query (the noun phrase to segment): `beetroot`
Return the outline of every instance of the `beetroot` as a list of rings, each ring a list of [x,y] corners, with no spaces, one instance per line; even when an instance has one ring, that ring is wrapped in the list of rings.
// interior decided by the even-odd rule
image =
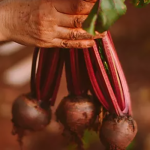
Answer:
[[[80,139],[83,134],[84,130],[88,128],[91,128],[97,116],[97,108],[92,96],[87,94],[88,87],[89,83],[89,78],[88,80],[85,76],[86,70],[84,61],[83,52],[77,49],[69,49],[71,50],[66,50],[65,59],[66,78],[67,82],[67,86],[69,94],[69,96],[65,97],[61,102],[58,108],[57,107],[56,115],[57,119],[64,125],[64,127]]]
[[[69,130],[72,133],[80,137],[83,135],[84,130],[88,128],[92,128],[94,122],[96,117],[97,111],[95,104],[92,97],[93,96],[87,95],[83,96],[68,96],[63,99],[57,109],[56,114],[57,119],[64,125],[65,129]]]
[[[132,119],[132,115],[131,102],[128,86],[120,63],[112,40],[109,32],[108,31],[106,35],[104,38],[96,40],[94,46],[90,49],[83,49],[86,66],[90,80],[92,89],[91,91],[101,103],[109,113],[105,118],[102,124],[102,126],[100,132],[100,137],[102,142],[105,146],[107,150],[124,150],[128,146],[135,136],[137,132],[137,127],[136,122]]]
[[[135,120],[132,119],[132,117],[123,116],[109,115],[107,116],[106,116],[103,122],[100,133],[100,137],[103,144],[105,145],[106,149],[107,150],[125,150],[127,146],[131,143],[135,136],[137,132],[137,125],[135,121]]]
[[[31,90],[30,94],[24,94],[18,97],[14,102],[12,108],[12,121],[14,126],[13,131],[13,135],[17,134],[20,145],[22,148],[22,139],[25,134],[26,129],[27,130],[32,131],[37,131],[41,130],[49,124],[51,117],[51,110],[49,106],[54,105],[60,82],[63,66],[64,61],[63,52],[58,49],[53,49],[35,48],[35,50],[33,56],[31,72],[31,77],[30,84]],[[39,53],[39,60],[37,65],[37,59]]]
[[[49,107],[47,107],[47,105],[41,102],[39,102],[28,95],[20,95],[14,102],[12,108],[12,113],[13,117],[12,122],[14,123],[15,127],[17,127],[21,128],[25,130],[26,129],[33,131],[41,130],[42,129],[47,125],[49,124],[51,117],[51,112]]]

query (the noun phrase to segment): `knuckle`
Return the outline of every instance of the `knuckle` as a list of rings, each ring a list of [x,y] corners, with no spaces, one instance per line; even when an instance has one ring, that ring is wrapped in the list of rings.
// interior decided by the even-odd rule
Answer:
[[[75,30],[71,30],[69,37],[69,39],[74,40],[75,40],[79,39],[79,35],[80,33],[79,32]]]
[[[41,28],[38,28],[36,34],[37,39],[38,39],[44,42],[49,42],[57,35],[54,33],[50,30],[45,29]],[[52,33],[53,33],[53,34],[52,35]]]
[[[42,21],[40,21],[37,23],[36,30],[36,35],[40,38],[42,38],[44,35],[44,25]]]
[[[84,18],[80,16],[76,16],[73,21],[73,24],[75,28],[81,28],[82,26],[82,24],[85,19]]]
[[[82,42],[76,42],[74,46],[77,48],[83,48]]]
[[[37,29],[37,34],[41,39],[43,37],[44,33],[43,34],[43,29],[40,25]]]
[[[60,47],[65,48],[69,48],[69,42],[66,40],[62,40],[60,44]]]
[[[86,32],[85,32],[78,30],[74,29],[72,30],[71,31],[69,37],[69,39],[74,40],[83,40],[86,39],[84,40],[89,39],[94,39],[92,38],[94,37]]]
[[[39,29],[38,28],[36,35],[36,37],[39,41],[44,42],[45,41],[46,42],[47,41],[45,32],[43,30]]]

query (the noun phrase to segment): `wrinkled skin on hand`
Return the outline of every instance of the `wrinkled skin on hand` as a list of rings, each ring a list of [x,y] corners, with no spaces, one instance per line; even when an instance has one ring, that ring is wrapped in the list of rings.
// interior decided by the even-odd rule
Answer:
[[[93,6],[96,0],[2,0],[0,3],[0,20],[2,20],[0,24],[0,41],[4,40],[12,40],[25,45],[30,45],[42,47],[50,47],[73,48],[85,48],[93,46],[95,38],[102,38],[106,33],[98,33],[94,36],[89,34],[81,28],[83,22],[86,18]]]

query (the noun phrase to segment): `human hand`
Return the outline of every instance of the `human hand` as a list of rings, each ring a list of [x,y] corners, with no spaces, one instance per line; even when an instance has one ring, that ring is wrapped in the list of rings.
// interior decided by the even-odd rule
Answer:
[[[0,38],[6,40],[12,40],[25,45],[32,45],[40,47],[51,47],[72,48],[85,48],[93,46],[95,38],[102,38],[106,33],[97,33],[96,36],[92,36],[81,28],[83,22],[86,18],[94,4],[97,0],[3,0],[0,4],[0,19],[3,21],[0,24],[0,34],[1,32]]]

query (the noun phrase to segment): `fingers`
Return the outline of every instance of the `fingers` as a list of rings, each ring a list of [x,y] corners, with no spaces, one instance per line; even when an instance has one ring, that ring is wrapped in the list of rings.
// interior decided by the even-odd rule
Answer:
[[[57,37],[61,39],[74,40],[80,40],[93,39],[93,36],[88,33],[87,32],[80,28],[72,28],[74,29],[68,28],[58,27],[57,30]]]
[[[95,0],[62,0],[64,1],[60,0],[55,0],[54,2],[54,6],[57,11],[62,13],[74,15],[77,14],[84,15],[82,14],[88,15],[94,5]]]
[[[66,40],[58,39],[54,39],[53,42],[54,46],[53,44],[54,47],[67,48],[78,48],[76,49],[87,48],[91,47],[95,44],[94,40],[74,40],[76,41],[72,40]]]
[[[95,36],[94,36],[88,33],[84,30],[80,28],[70,28],[58,27],[56,28],[57,34],[57,38],[71,40],[89,40],[101,38],[105,36],[106,35],[105,31],[104,33],[98,33],[97,31]]]
[[[64,27],[75,28],[81,28],[82,26],[82,24],[87,17],[87,15],[71,15],[59,13],[57,13],[58,22],[58,26]]]

